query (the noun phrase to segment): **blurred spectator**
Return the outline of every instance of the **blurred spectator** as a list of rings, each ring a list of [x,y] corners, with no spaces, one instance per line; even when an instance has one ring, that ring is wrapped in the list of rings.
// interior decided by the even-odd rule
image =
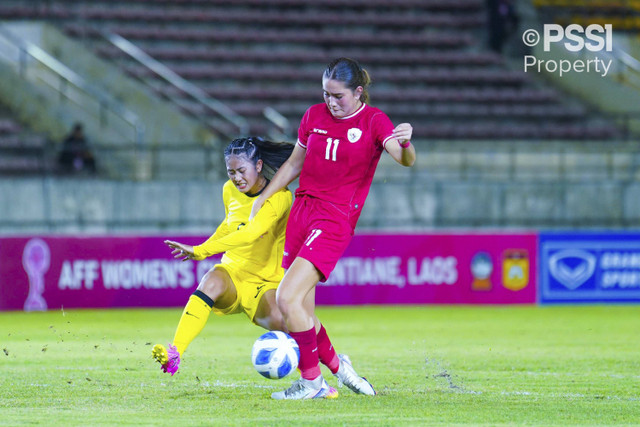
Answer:
[[[59,155],[58,161],[61,171],[67,173],[88,172],[92,174],[96,172],[96,165],[94,157],[90,150],[84,134],[83,125],[80,123],[76,123],[73,128],[72,132],[64,139],[62,150]]]
[[[517,14],[512,0],[486,0],[488,12],[488,42],[490,49],[498,53],[502,53],[504,44],[507,40],[518,28],[519,18]]]

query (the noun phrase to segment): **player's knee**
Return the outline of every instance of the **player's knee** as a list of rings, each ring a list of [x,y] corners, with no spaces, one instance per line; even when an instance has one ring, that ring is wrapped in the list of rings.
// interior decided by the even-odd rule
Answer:
[[[292,295],[284,293],[279,292],[276,296],[276,302],[279,309],[284,319],[288,318],[292,312],[294,312],[297,310],[302,309],[302,302],[297,295]]]
[[[214,299],[218,296],[225,293],[227,287],[224,281],[219,278],[213,271],[209,271],[203,277],[200,282],[198,288],[202,292],[203,292],[208,296]]]

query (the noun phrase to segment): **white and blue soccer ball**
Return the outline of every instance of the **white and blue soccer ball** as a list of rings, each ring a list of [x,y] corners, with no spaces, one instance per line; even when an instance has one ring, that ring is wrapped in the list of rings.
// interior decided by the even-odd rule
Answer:
[[[298,365],[300,354],[299,348],[295,340],[283,331],[270,331],[265,333],[256,340],[252,349],[252,361],[253,365],[258,372],[265,377],[271,379],[280,379],[285,377],[295,370]]]

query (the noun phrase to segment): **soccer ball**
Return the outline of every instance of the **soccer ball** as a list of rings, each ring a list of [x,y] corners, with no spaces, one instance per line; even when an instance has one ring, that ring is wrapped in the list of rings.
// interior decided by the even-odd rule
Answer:
[[[256,370],[263,376],[270,379],[281,379],[288,375],[296,369],[298,365],[300,353],[299,348],[295,340],[287,334],[281,331],[271,331],[265,333],[256,340],[252,349],[252,363]]]

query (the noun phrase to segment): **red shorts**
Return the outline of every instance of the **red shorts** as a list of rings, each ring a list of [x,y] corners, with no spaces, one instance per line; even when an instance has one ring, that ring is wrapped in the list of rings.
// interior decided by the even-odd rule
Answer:
[[[311,262],[320,272],[323,277],[321,281],[325,282],[352,239],[354,232],[346,214],[331,203],[309,196],[297,196],[293,204],[287,225],[286,236],[282,266],[286,269],[290,267],[296,257],[301,257]]]

